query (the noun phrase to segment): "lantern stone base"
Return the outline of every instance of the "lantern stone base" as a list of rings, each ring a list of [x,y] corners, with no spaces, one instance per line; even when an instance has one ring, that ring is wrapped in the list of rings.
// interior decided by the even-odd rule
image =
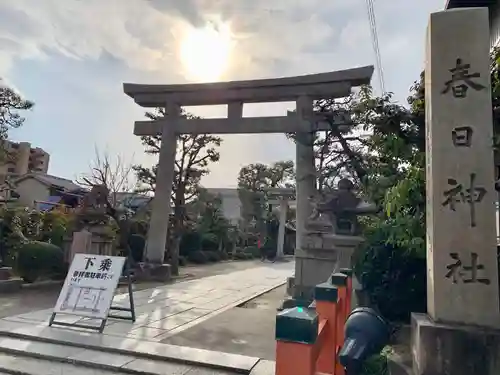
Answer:
[[[133,276],[134,280],[139,281],[148,281],[167,282],[171,280],[171,264],[141,263],[135,265],[133,272]]]
[[[413,375],[496,375],[500,374],[500,330],[480,327],[450,324],[436,323],[427,314],[412,314],[412,335],[411,342],[413,362]]]
[[[332,234],[308,232],[304,240],[302,249],[296,249],[295,254],[295,271],[293,288],[288,288],[293,291],[290,295],[297,300],[313,302],[313,293],[315,286],[324,282],[329,278],[331,274],[342,268],[352,268],[351,258],[356,248],[363,240],[361,237]]]

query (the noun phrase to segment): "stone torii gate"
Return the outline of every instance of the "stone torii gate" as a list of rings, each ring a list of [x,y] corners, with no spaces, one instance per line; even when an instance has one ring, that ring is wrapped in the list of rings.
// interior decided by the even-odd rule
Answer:
[[[282,259],[284,256],[285,228],[290,199],[295,196],[295,189],[285,188],[271,188],[267,190],[267,194],[271,199],[268,203],[272,206],[278,205],[279,209],[279,225],[278,238],[276,252],[276,259]]]
[[[296,133],[297,217],[296,270],[295,283],[300,284],[302,270],[301,257],[307,257],[306,251],[301,251],[304,234],[304,223],[311,213],[309,197],[314,196],[316,191],[316,174],[313,146],[313,139],[315,131],[326,131],[331,128],[331,124],[350,125],[350,114],[341,112],[326,114],[313,113],[313,101],[326,98],[342,98],[350,95],[353,87],[369,84],[374,70],[373,65],[359,68],[294,77],[213,83],[172,85],[123,84],[124,92],[143,108],[166,107],[166,115],[163,119],[152,121],[135,121],[134,134],[138,136],[162,135],[155,192],[145,254],[145,260],[150,263],[163,264],[167,235],[177,138],[177,134],[207,134]],[[287,102],[296,101],[296,112],[288,112],[286,116],[260,117],[242,117],[243,103]],[[228,105],[227,118],[193,119],[185,119],[180,116],[181,106],[223,105]]]

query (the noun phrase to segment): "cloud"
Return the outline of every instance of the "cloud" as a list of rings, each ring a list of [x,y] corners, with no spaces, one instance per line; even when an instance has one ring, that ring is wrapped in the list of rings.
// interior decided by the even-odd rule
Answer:
[[[99,141],[113,149],[136,153],[136,162],[141,159],[139,142],[131,135],[133,122],[142,111],[121,92],[121,82],[128,81],[151,83],[186,83],[178,52],[186,31],[193,27],[201,27],[214,19],[230,23],[234,43],[229,67],[223,78],[229,80],[287,76],[329,71],[370,64],[374,61],[364,0],[341,0],[326,2],[322,0],[150,0],[1,0],[0,5],[0,76],[19,86],[21,91],[36,94],[37,112],[28,121],[49,122],[54,132],[69,127],[68,121],[75,127],[94,127],[93,133],[102,135]],[[442,0],[422,0],[418,2],[379,0],[375,3],[386,88],[398,92],[398,98],[403,99],[411,82],[415,79],[422,64],[423,40],[428,12],[442,8]],[[207,183],[222,186],[234,184],[239,167],[242,163],[294,157],[293,145],[280,136],[235,136],[227,138],[222,148],[221,164],[213,167]],[[19,71],[27,62],[40,73],[38,85],[60,90],[57,102],[51,102]],[[265,112],[283,115],[290,104],[279,104],[247,109],[253,115]],[[93,145],[88,139],[80,148],[81,168],[93,155]],[[67,109],[65,119],[43,117],[63,106],[74,109],[72,120]],[[72,166],[52,158],[51,164],[57,166],[57,171],[67,175]],[[64,150],[65,145],[56,144],[49,138],[39,138],[31,142],[46,142],[49,149]],[[210,115],[221,110],[210,111],[197,109],[199,115]],[[91,117],[99,124],[90,125]],[[129,131],[126,137],[115,137]],[[89,97],[93,107],[88,109]]]

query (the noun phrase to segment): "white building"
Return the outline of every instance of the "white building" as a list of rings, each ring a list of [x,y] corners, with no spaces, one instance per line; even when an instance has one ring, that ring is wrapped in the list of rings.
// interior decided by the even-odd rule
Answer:
[[[219,196],[222,202],[222,207],[224,215],[233,225],[237,225],[241,217],[241,202],[239,197],[237,188],[206,188],[207,192],[215,196]],[[296,207],[296,201],[289,201],[289,207],[295,209]]]
[[[241,217],[241,204],[238,193],[238,189],[234,188],[206,188],[207,192],[212,195],[217,196],[221,199],[223,213],[226,219],[230,221],[232,225],[237,225]]]

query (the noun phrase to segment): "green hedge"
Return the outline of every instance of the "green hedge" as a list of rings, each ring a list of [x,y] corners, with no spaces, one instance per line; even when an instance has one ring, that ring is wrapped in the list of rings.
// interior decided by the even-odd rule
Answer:
[[[256,246],[250,246],[248,247],[247,247],[242,251],[246,254],[250,255],[250,258],[260,258],[260,249]],[[248,256],[247,258],[249,258]]]
[[[204,264],[208,262],[210,260],[209,259],[205,252],[201,251],[193,251],[188,254],[187,259],[191,262],[197,264]]]
[[[142,235],[136,234],[131,234],[129,237],[128,242],[131,252],[130,256],[131,254],[132,259],[136,262],[140,262],[143,260],[143,256],[145,248],[146,240]]]
[[[355,268],[356,274],[363,287],[363,291],[368,297],[373,307],[377,308],[384,317],[391,321],[398,321],[409,322],[411,312],[426,313],[426,259],[415,255],[403,249],[387,243],[383,230],[367,235],[367,241],[357,258],[355,262]]]
[[[188,256],[192,252],[201,251],[202,237],[198,232],[194,231],[190,231],[185,233],[184,233],[181,239],[180,244],[179,251],[181,256]]]
[[[36,241],[32,241],[21,246],[17,255],[16,269],[20,277],[27,283],[34,283],[39,277],[64,278],[67,271],[67,267],[64,263],[63,252],[58,246],[48,243]]]
[[[206,252],[210,251],[214,252],[218,251],[219,247],[219,242],[217,236],[213,234],[209,233],[202,235],[201,244],[201,250]]]
[[[221,257],[219,252],[215,251],[204,251],[207,257],[209,262],[216,262],[221,260]]]
[[[183,256],[179,256],[179,266],[185,266],[187,263],[187,258]]]
[[[233,259],[236,260],[245,260],[254,259],[255,257],[253,247],[249,247],[249,248],[242,249],[240,248],[236,248],[234,253],[233,254]],[[246,250],[249,249],[251,250]]]
[[[248,259],[248,254],[246,254],[242,252],[237,252],[233,254],[233,259],[236,260],[244,260]]]

